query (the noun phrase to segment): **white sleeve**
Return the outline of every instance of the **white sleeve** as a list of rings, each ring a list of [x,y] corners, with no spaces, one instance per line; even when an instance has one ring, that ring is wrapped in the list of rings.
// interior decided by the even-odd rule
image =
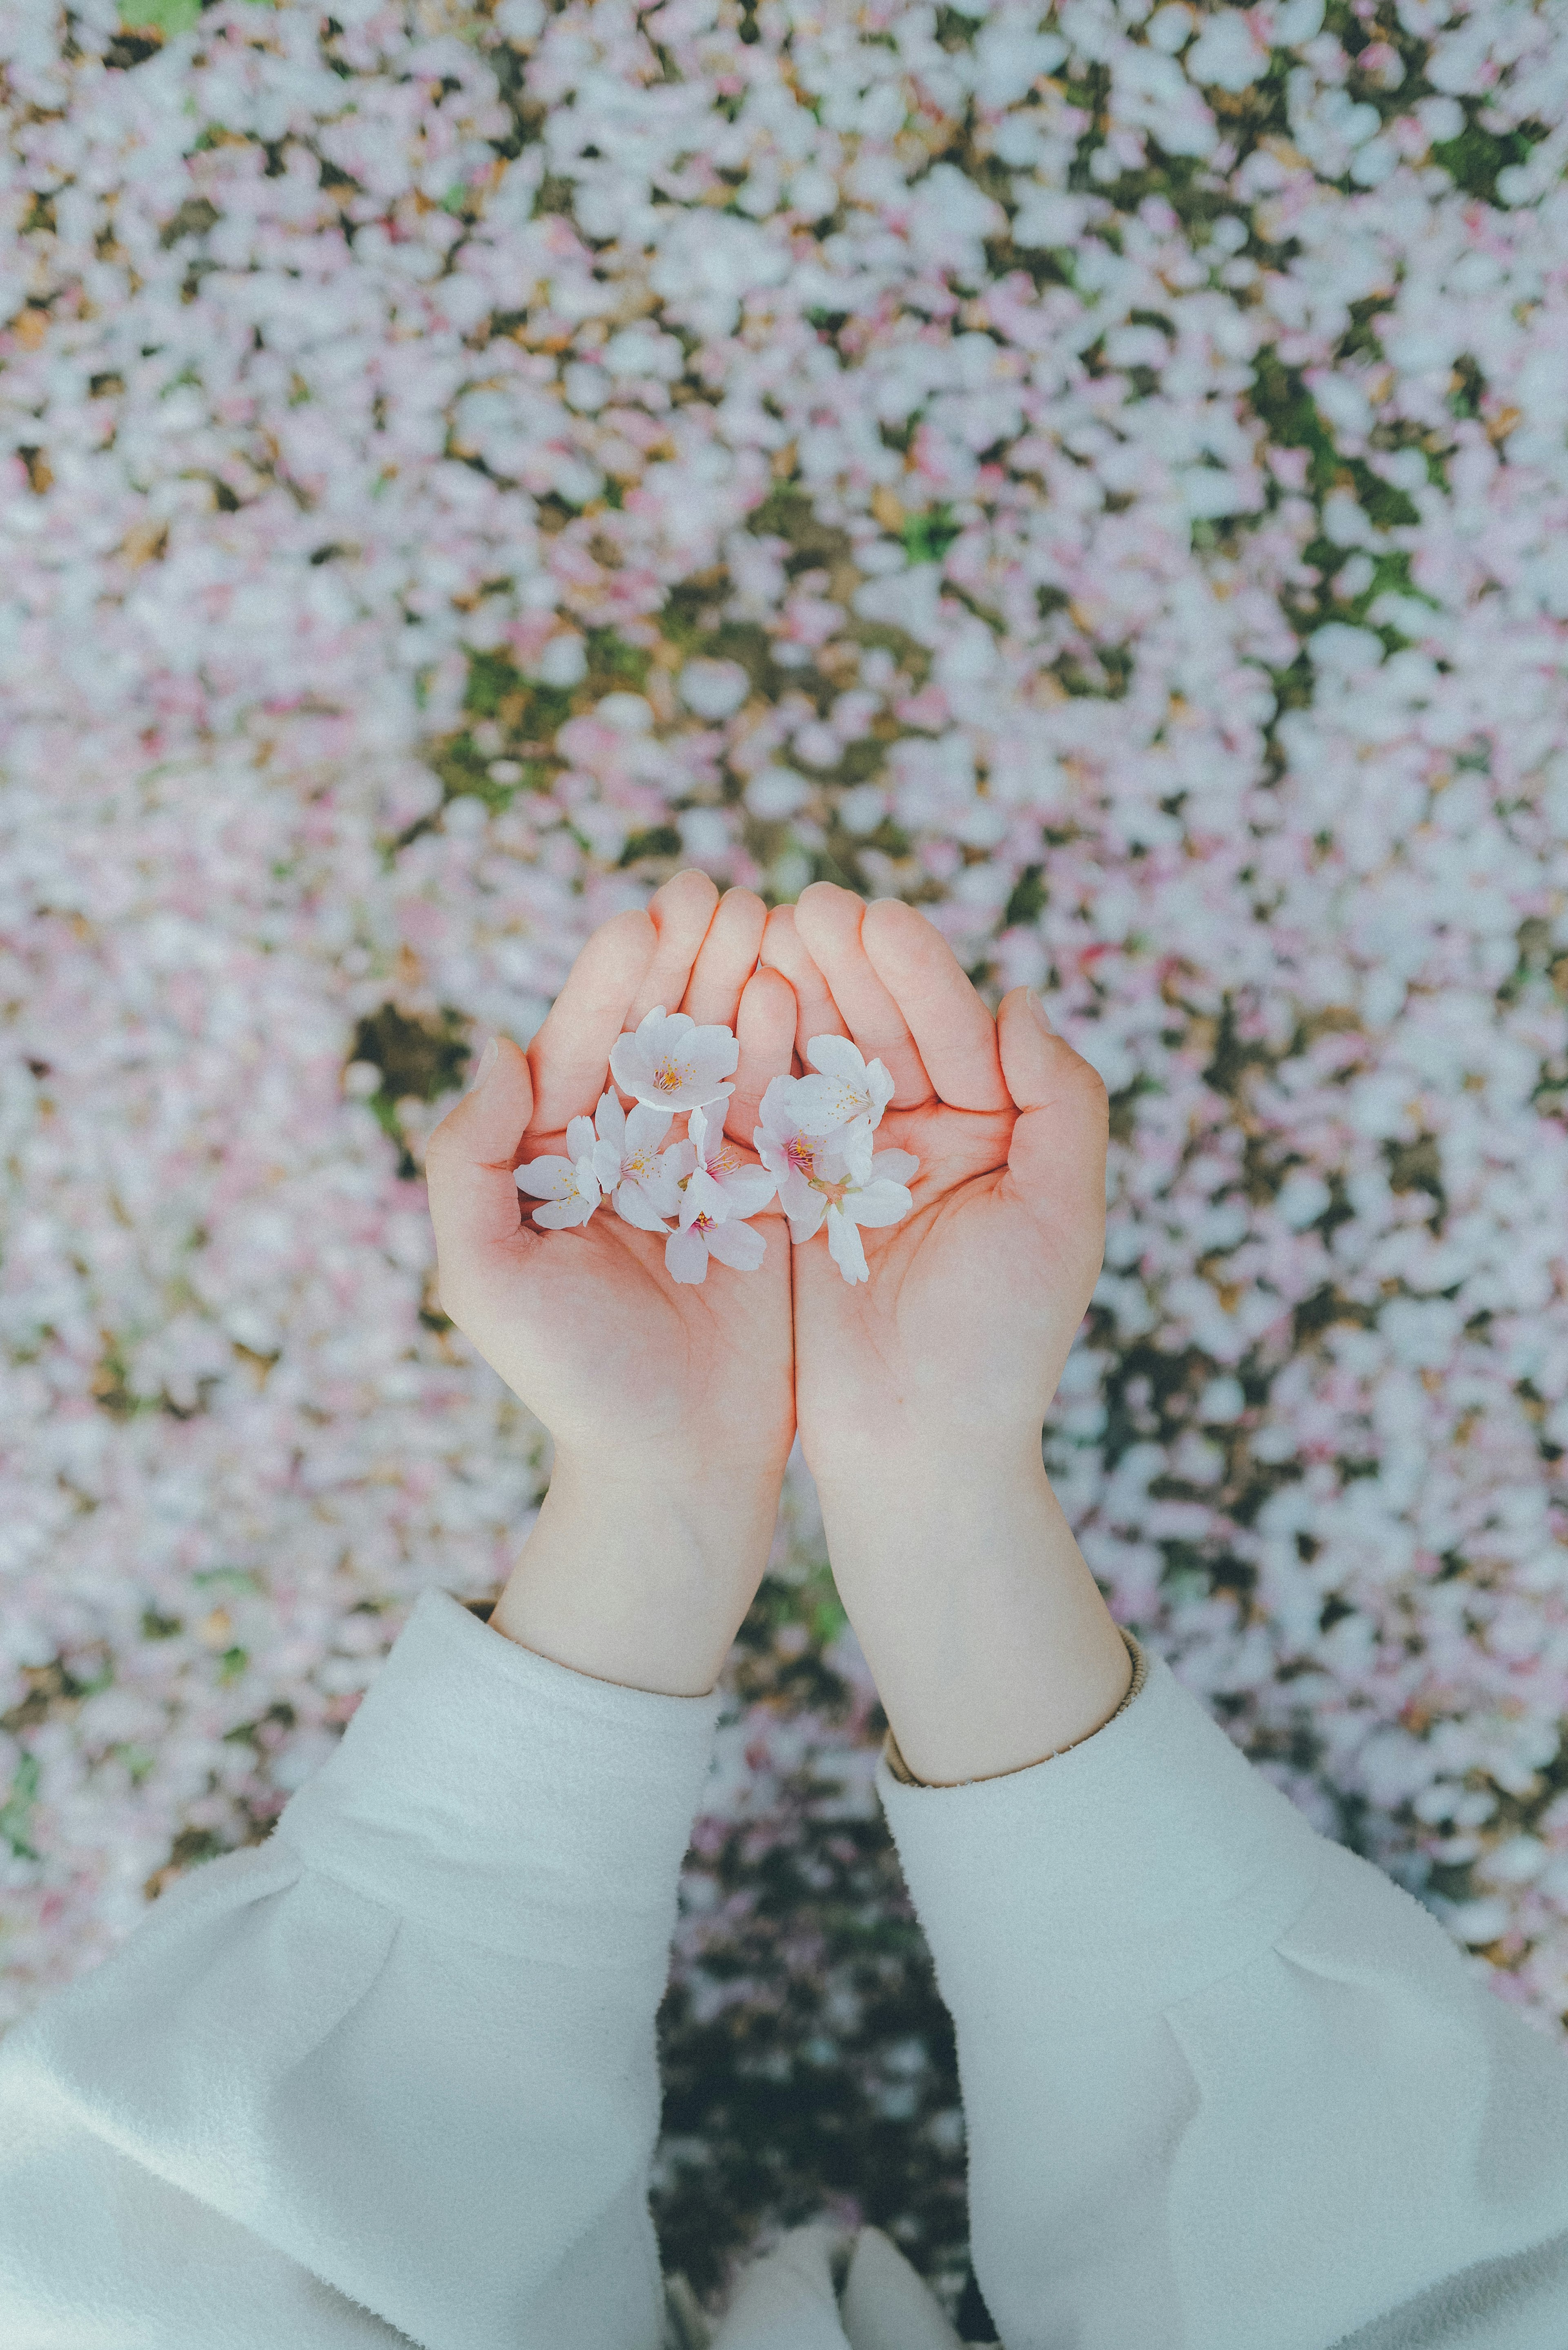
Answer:
[[[0,2049],[0,2342],[53,2350],[383,2350],[407,2337],[429,2350],[658,2350],[664,2306],[646,2189],[659,2108],[654,2020],[666,1979],[679,1871],[709,1759],[719,1697],[668,1698],[592,1680],[517,1648],[443,1593],[425,1592],[331,1760],[293,1797],[265,1846],[213,1861],[167,1892],[115,1955],[13,2030]]]
[[[1357,2334],[1357,2349],[1563,2350],[1568,2344],[1568,2057],[1488,1991],[1428,1912],[1374,1866],[1322,1836],[1240,1752],[1159,1658],[1148,1656],[1146,1686],[1120,1715],[1073,1750],[1019,1773],[950,1788],[900,1783],[883,1761],[877,1785],[956,2028],[969,2138],[972,2257],[985,2301],[1009,2350],[1122,2350],[1134,2342],[1185,2350],[1325,2350]]]

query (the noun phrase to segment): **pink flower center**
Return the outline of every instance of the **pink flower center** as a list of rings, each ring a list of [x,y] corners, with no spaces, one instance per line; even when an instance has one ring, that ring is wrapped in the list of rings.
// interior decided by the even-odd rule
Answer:
[[[670,1092],[678,1091],[685,1080],[688,1072],[671,1058],[668,1057],[654,1066],[652,1072],[653,1082],[661,1091]]]
[[[784,1145],[784,1154],[791,1170],[800,1172],[809,1180],[813,1176],[815,1161],[815,1149],[805,1136],[796,1135],[789,1139]]]

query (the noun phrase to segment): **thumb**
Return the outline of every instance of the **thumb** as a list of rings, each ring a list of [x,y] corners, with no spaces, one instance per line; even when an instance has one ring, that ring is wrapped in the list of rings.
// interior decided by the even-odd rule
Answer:
[[[533,1087],[527,1058],[512,1040],[496,1037],[483,1050],[473,1087],[429,1138],[425,1166],[429,1201],[443,1283],[461,1277],[488,1250],[514,1238],[523,1223],[522,1205],[513,1175],[513,1161],[533,1110]]]
[[[1019,988],[1005,996],[998,1013],[998,1043],[1004,1081],[1018,1112],[1008,1153],[1011,1187],[1030,1213],[1059,1232],[1092,1232],[1103,1239],[1109,1107],[1105,1085],[1096,1069],[1052,1029],[1043,1005],[1033,992]]]

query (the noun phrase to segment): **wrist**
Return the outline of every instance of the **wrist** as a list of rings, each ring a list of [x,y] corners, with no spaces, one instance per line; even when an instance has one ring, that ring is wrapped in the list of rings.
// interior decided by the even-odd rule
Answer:
[[[948,1446],[851,1480],[830,1479],[820,1493],[829,1555],[840,1593],[909,1769],[920,1780],[941,1785],[1026,1768],[1093,1732],[1117,1707],[1131,1678],[1128,1653],[1048,1482],[1035,1438],[975,1452]]]
[[[670,1695],[699,1695],[711,1690],[764,1572],[776,1515],[783,1463],[729,1461],[680,1472],[670,1461],[651,1465],[624,1452],[612,1459],[558,1451],[541,1514],[491,1617],[492,1627],[535,1652],[591,1677]]]

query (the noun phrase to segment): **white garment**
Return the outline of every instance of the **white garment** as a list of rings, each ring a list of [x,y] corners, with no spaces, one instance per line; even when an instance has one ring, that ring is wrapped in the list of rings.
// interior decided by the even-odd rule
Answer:
[[[653,2020],[665,1981],[680,1866],[706,1771],[718,1700],[659,1697],[577,1676],[507,1641],[443,1593],[425,1593],[333,1757],[292,1799],[265,1845],[215,1860],[170,1889],[114,1956],[11,2032],[0,2051],[0,2345],[15,2350],[659,2350],[683,2333],[662,2286],[645,2190],[659,2113]],[[1105,1729],[1046,1764],[961,1788],[877,1783],[956,2028],[969,2135],[974,2265],[1009,2350],[1568,2350],[1568,2059],[1480,1987],[1432,1918],[1374,1868],[1317,1835],[1154,1657],[1142,1692]],[[715,2350],[953,2350],[952,2328],[891,2244],[801,2230],[742,2277]]]

